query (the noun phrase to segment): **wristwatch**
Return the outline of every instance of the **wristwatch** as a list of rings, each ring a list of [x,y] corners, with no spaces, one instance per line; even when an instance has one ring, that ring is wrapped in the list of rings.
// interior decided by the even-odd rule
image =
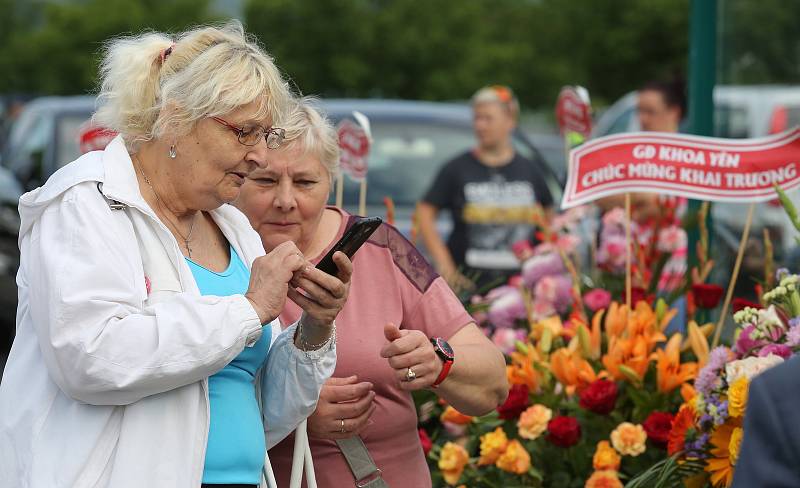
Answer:
[[[441,360],[442,358],[443,364],[442,369],[439,375],[431,387],[435,388],[445,380],[450,371],[454,361],[454,353],[447,341],[440,337],[436,337],[430,339],[436,353]]]

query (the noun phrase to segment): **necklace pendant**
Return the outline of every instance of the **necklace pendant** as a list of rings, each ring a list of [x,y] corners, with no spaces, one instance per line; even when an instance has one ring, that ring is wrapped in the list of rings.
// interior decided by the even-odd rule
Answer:
[[[192,251],[190,246],[189,245],[188,240],[185,241],[185,246],[187,250],[188,258],[191,259],[192,257]]]

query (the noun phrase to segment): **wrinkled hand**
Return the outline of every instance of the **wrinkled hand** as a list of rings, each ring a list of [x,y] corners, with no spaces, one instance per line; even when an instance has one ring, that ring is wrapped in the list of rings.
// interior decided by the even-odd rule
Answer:
[[[344,253],[336,252],[333,256],[333,260],[339,269],[336,278],[312,266],[308,266],[300,272],[295,274],[287,293],[288,297],[304,310],[302,322],[304,328],[329,329],[334,320],[345,304],[349,293],[350,281],[352,274],[352,263]],[[312,333],[308,330],[304,331]]]
[[[262,325],[276,319],[283,309],[289,288],[289,283],[297,272],[311,265],[291,240],[279,245],[266,255],[256,258],[253,262],[248,290],[245,295],[257,312]]]
[[[387,323],[384,327],[384,335],[389,342],[380,351],[381,356],[388,359],[389,364],[394,370],[401,389],[410,391],[428,388],[433,384],[442,370],[443,364],[441,360],[435,352],[430,340],[421,331],[415,330],[400,329],[392,323]],[[416,374],[416,378],[410,381],[406,380],[409,367]]]
[[[329,378],[322,387],[316,410],[308,419],[308,432],[311,437],[322,439],[340,439],[347,438],[360,433],[368,425],[369,419],[376,407],[372,382],[358,382],[356,375],[346,378]]]

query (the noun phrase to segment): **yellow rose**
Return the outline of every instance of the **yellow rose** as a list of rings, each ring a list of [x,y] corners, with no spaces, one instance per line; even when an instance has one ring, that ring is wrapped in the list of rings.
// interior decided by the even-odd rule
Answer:
[[[743,428],[737,427],[733,429],[729,443],[729,460],[732,466],[736,465],[738,460],[741,443],[743,436]]]
[[[547,428],[548,423],[552,417],[552,411],[548,408],[539,404],[535,404],[524,411],[521,415],[517,424],[520,437],[531,440],[538,438]]]
[[[438,466],[446,482],[451,485],[455,485],[461,476],[465,467],[468,462],[469,458],[468,454],[465,449],[461,446],[452,442],[447,442],[443,447],[440,454],[440,458],[438,462]]]
[[[728,411],[730,416],[736,418],[744,416],[746,408],[749,388],[749,380],[744,376],[743,376],[733,382],[728,391]]]
[[[647,437],[646,433],[641,425],[623,422],[611,433],[611,441],[614,448],[621,454],[635,457],[644,452],[646,448],[645,444]]]
[[[598,443],[593,459],[593,469],[600,471],[607,470],[618,471],[621,463],[621,458],[615,449],[611,447],[610,442],[603,440]]]
[[[585,484],[585,488],[623,488],[623,485],[619,479],[616,471],[610,470],[600,470],[594,472]]]
[[[504,431],[499,427],[493,432],[488,433],[480,437],[480,458],[478,462],[479,465],[485,465],[494,464],[507,448],[508,440]]]
[[[525,473],[530,469],[531,463],[530,455],[518,440],[514,439],[509,443],[504,453],[500,456],[496,462],[496,466],[502,470],[520,475]]]

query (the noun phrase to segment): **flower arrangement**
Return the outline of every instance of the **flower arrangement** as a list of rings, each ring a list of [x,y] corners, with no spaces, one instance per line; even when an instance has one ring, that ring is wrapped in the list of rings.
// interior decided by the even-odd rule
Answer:
[[[668,449],[669,458],[661,461],[637,477],[630,486],[662,488],[683,486],[687,479],[692,478],[696,486],[728,487],[732,483],[743,435],[743,422],[747,406],[748,387],[753,378],[788,359],[800,349],[800,276],[781,269],[776,272],[775,282],[777,286],[761,296],[762,306],[746,307],[733,314],[737,328],[732,347],[721,346],[710,351],[707,363],[698,373],[693,385],[695,392],[687,402],[682,405],[670,429]]]
[[[747,309],[744,301],[738,318],[743,328],[734,347],[710,350],[709,338],[715,327],[705,320],[722,299],[724,288],[707,282],[714,262],[709,257],[707,230],[700,224],[700,239],[695,250],[697,265],[687,270],[687,235],[678,225],[670,206],[660,219],[633,225],[632,308],[624,305],[625,234],[623,213],[615,209],[603,216],[597,243],[581,253],[586,240],[578,224],[586,211],[581,209],[558,216],[550,226],[539,221],[539,244],[519,243],[513,249],[522,262],[520,275],[481,296],[472,297],[469,306],[477,322],[507,356],[507,377],[512,389],[506,401],[493,414],[470,418],[447,406],[428,401],[421,417],[435,486],[623,487],[680,486],[686,480],[712,484],[728,482],[734,466],[746,402],[745,379],[729,387],[726,369],[730,363],[736,381],[786,358],[800,340],[800,317],[790,325],[787,318],[800,316],[800,285],[785,271],[765,298],[773,308]],[[699,222],[703,222],[707,206],[702,206]]]
[[[509,356],[507,376],[512,387],[508,399],[494,413],[481,417],[464,416],[449,406],[439,406],[434,420],[428,424],[428,432],[433,440],[429,456],[435,485],[560,487],[564,486],[609,487],[619,486],[647,467],[666,457],[673,418],[693,390],[689,385],[694,380],[699,365],[707,362],[708,348],[706,335],[711,329],[691,323],[689,337],[676,334],[667,340],[664,331],[675,311],[669,310],[661,300],[655,308],[642,300],[632,310],[614,301],[594,311],[590,322],[582,321],[573,314],[569,327],[557,314],[528,324],[525,339],[517,340]],[[606,296],[595,293],[598,303],[606,303]],[[598,305],[590,297],[585,309]]]

